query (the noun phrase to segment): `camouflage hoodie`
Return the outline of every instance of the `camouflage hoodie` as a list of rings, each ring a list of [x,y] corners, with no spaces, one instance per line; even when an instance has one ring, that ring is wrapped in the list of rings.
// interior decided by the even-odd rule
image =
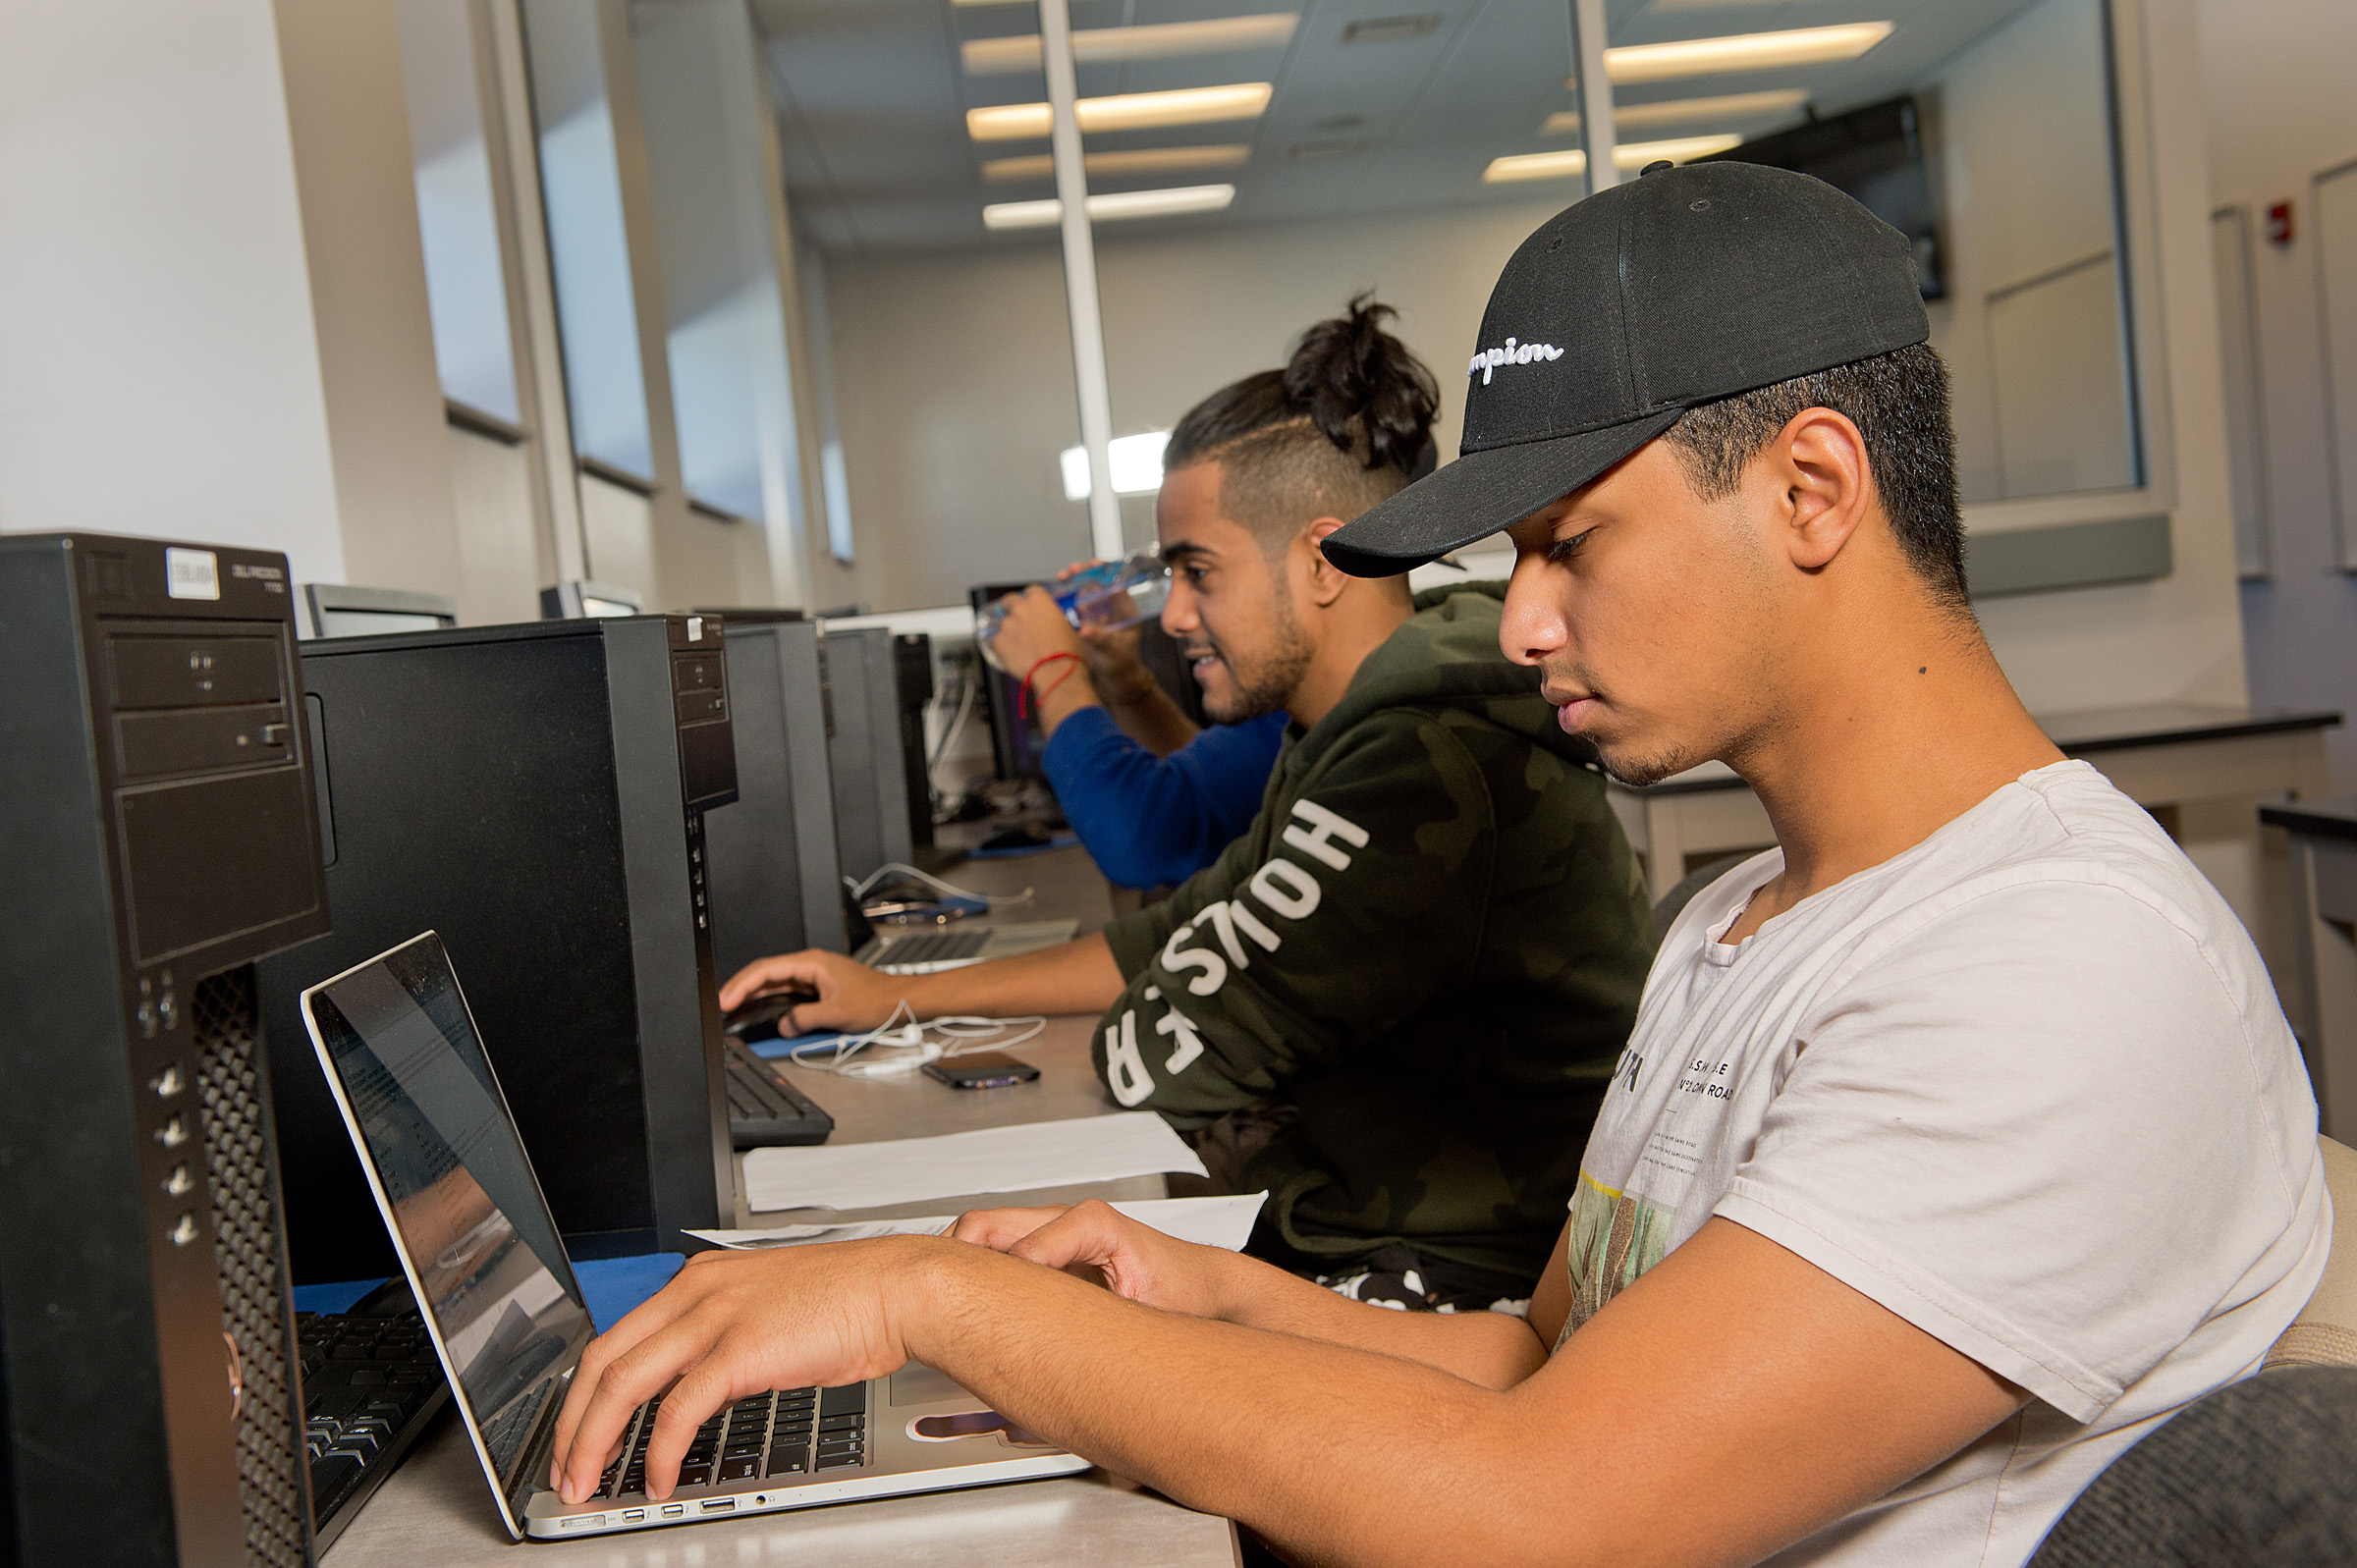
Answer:
[[[1498,646],[1502,584],[1474,584],[1420,597],[1417,613],[1363,662],[1339,705],[1306,733],[1294,729],[1280,753],[1259,815],[1241,838],[1168,898],[1105,929],[1127,989],[1099,1025],[1094,1059],[1115,1098],[1193,1132],[1241,1111],[1280,1129],[1241,1165],[1241,1190],[1269,1189],[1267,1219],[1296,1262],[1344,1266],[1398,1240],[1458,1263],[1535,1278],[1551,1252],[1611,1068],[1628,1034],[1656,940],[1644,888],[1588,745],[1562,733],[1532,671],[1506,663]]]

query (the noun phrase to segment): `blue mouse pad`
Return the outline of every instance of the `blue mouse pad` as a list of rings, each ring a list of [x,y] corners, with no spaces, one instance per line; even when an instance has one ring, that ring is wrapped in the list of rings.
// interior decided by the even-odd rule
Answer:
[[[603,1332],[663,1287],[685,1266],[685,1256],[674,1252],[650,1255],[576,1262],[575,1270],[596,1327]],[[298,1286],[293,1292],[297,1311],[334,1314],[346,1311],[385,1281],[371,1279]]]

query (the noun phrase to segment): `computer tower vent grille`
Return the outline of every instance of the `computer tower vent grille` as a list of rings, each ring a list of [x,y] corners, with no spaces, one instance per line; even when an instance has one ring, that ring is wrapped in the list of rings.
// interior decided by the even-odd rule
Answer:
[[[199,1081],[225,1331],[235,1347],[243,1387],[237,1422],[237,1453],[249,1566],[303,1568],[307,1502],[296,1435],[298,1422],[289,1381],[286,1311],[267,1134],[268,1108],[257,1090],[255,1012],[251,969],[242,966],[201,981],[192,995],[192,1016],[200,1056]]]

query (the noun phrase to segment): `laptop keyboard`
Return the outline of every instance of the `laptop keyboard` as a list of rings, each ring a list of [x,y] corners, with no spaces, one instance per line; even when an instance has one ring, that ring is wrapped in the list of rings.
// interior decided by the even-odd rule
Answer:
[[[736,1148],[822,1144],[831,1134],[835,1123],[830,1115],[786,1082],[778,1071],[743,1045],[731,1039],[724,1044],[727,1091],[732,1142]]]
[[[297,1321],[305,1410],[305,1435],[315,1517],[324,1522],[375,1473],[392,1465],[447,1397],[444,1374],[418,1314],[413,1309],[393,1316],[298,1313]]]
[[[977,957],[993,933],[985,929],[911,934],[892,941],[878,956],[879,966],[897,966],[953,961]]]
[[[765,1393],[741,1400],[707,1420],[698,1430],[682,1464],[679,1486],[696,1487],[806,1475],[814,1472],[859,1468],[867,1462],[865,1383],[821,1389],[808,1387]],[[646,1450],[661,1401],[658,1397],[638,1410],[620,1457],[603,1475],[599,1497],[618,1498],[644,1494]]]

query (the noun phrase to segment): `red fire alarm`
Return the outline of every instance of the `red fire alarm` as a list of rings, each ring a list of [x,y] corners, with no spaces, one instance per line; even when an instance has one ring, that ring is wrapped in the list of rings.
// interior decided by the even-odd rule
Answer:
[[[2266,235],[2270,243],[2279,247],[2287,246],[2293,239],[2292,203],[2288,200],[2281,200],[2269,205],[2266,216]]]

